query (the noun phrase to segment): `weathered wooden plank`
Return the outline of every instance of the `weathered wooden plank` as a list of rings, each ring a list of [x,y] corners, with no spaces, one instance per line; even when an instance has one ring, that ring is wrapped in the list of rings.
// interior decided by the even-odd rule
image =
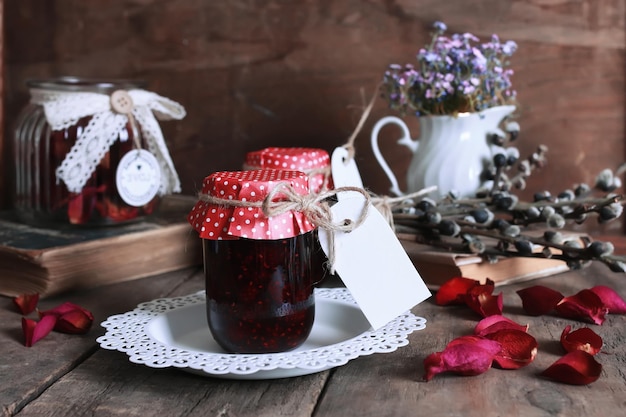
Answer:
[[[58,382],[20,412],[20,416],[114,415],[125,416],[271,416],[312,415],[318,397],[328,376],[328,372],[291,379],[256,381],[242,381],[224,380],[188,374],[177,370],[157,370],[130,363],[119,353],[100,350],[73,371],[62,378]]]
[[[441,349],[454,337],[470,333],[479,318],[462,307],[438,308],[430,300],[416,307],[413,312],[428,319],[427,329],[412,334],[410,345],[390,354],[377,354],[357,359],[342,367],[310,376],[268,381],[237,381],[208,378],[173,370],[158,370],[130,363],[123,353],[98,350],[87,358],[66,352],[76,346],[76,339],[93,347],[93,333],[84,340],[72,335],[60,340],[56,334],[30,349],[23,348],[6,334],[20,332],[12,328],[3,329],[2,334],[16,347],[7,355],[14,365],[4,364],[1,369],[14,369],[13,375],[3,375],[3,381],[13,380],[12,390],[20,390],[20,401],[5,406],[5,414],[9,415],[23,406],[19,415],[30,416],[79,415],[259,415],[263,416],[286,415],[329,415],[395,416],[399,415],[472,416],[520,415],[527,416],[566,415],[570,416],[613,415],[623,407],[626,387],[623,370],[625,353],[624,316],[610,316],[603,326],[590,325],[605,341],[604,353],[598,357],[604,368],[601,379],[587,387],[570,386],[551,382],[539,377],[538,373],[562,355],[557,339],[565,325],[571,324],[577,329],[585,324],[550,316],[532,317],[524,315],[515,290],[531,283],[499,288],[504,294],[505,315],[521,323],[530,323],[530,331],[539,341],[539,352],[535,361],[527,367],[514,371],[491,370],[478,377],[440,375],[428,383],[420,381],[423,371],[422,362],[427,354]],[[157,297],[183,295],[203,288],[202,272],[189,275],[172,274],[106,287],[100,290],[78,294],[71,300],[93,307],[94,311],[125,311],[138,302]],[[558,275],[534,282],[552,287],[567,295],[594,285],[610,285],[622,294],[626,291],[626,281],[622,275],[609,273],[603,265],[593,265],[586,270]],[[24,360],[39,351],[41,362],[30,365]],[[65,363],[64,370],[55,368],[46,362]],[[17,395],[5,389],[1,394],[4,398]],[[29,392],[29,386],[35,380],[38,392]],[[17,368],[28,376],[19,376]],[[23,360],[28,368],[18,365]]]
[[[20,412],[19,416],[61,416],[76,415],[169,416],[277,416],[312,415],[318,398],[329,375],[328,371],[309,376],[290,379],[259,381],[238,381],[199,376],[172,369],[158,370],[130,363],[124,353],[99,350],[49,388],[38,398],[30,403]],[[186,295],[203,288],[202,273],[198,273],[191,279],[179,284],[168,296]],[[140,280],[145,287],[148,281]]]
[[[138,303],[169,295],[181,284],[191,279],[198,268],[194,268],[148,278],[149,284],[144,280],[133,282],[104,286],[88,291],[68,293],[41,301],[39,307],[43,310],[51,308],[65,301],[70,301],[85,307],[94,314],[95,322],[91,330],[86,335],[70,335],[53,332],[30,348],[24,347],[21,326],[21,315],[14,307],[10,298],[0,296],[0,344],[2,348],[0,356],[0,392],[2,415],[12,415],[30,401],[39,395],[59,378],[92,354],[98,348],[94,339],[105,332],[99,324],[110,315],[124,312],[135,307]],[[198,289],[204,284],[196,277],[193,281]]]
[[[422,382],[424,357],[433,352],[441,351],[451,339],[471,332],[479,318],[463,307],[437,307],[431,302],[425,302],[414,309],[415,313],[428,319],[427,328],[412,335],[410,345],[392,354],[361,358],[336,370],[329,382],[318,410],[320,416],[341,416],[351,414],[367,416],[391,416],[414,415],[441,416],[572,416],[613,415],[623,408],[626,391],[626,378],[623,372],[626,336],[624,332],[626,321],[624,316],[610,315],[602,326],[588,325],[603,338],[605,343],[604,352],[596,359],[603,364],[603,373],[598,381],[588,386],[572,386],[548,381],[537,375],[564,354],[559,343],[560,332],[569,323],[576,329],[587,324],[550,316],[532,317],[523,314],[519,297],[515,293],[516,289],[535,284],[547,285],[569,295],[581,289],[600,284],[609,285],[624,294],[626,290],[626,281],[623,275],[607,275],[604,265],[596,265],[580,273],[568,273],[542,279],[535,282],[502,287],[504,295],[504,315],[521,323],[530,323],[529,333],[538,339],[539,351],[535,361],[525,368],[513,371],[493,369],[477,377],[463,377],[446,374],[439,375],[429,382]]]

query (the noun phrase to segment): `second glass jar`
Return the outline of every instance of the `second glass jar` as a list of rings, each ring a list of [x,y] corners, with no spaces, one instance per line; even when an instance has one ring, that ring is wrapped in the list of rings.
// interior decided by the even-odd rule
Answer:
[[[25,222],[40,225],[106,225],[123,223],[153,213],[160,198],[156,197],[141,207],[131,206],[122,200],[116,188],[116,173],[120,159],[138,143],[145,149],[147,145],[140,130],[128,123],[114,142],[80,192],[70,192],[62,181],[57,180],[56,171],[89,122],[91,117],[82,117],[71,126],[58,130],[52,130],[48,122],[42,104],[30,103],[21,113],[16,127],[14,144],[16,176],[14,203],[16,211]],[[128,90],[143,87],[143,82],[120,80],[94,80],[71,77],[63,77],[53,79],[28,81],[27,85],[30,89],[52,94],[97,93],[109,94],[120,89]]]

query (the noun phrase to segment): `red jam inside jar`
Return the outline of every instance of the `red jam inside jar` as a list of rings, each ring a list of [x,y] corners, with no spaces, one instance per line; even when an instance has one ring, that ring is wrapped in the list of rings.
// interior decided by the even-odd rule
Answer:
[[[268,147],[260,150],[248,152],[245,157],[243,165],[245,169],[265,169],[288,170],[296,170],[307,174],[309,181],[309,189],[314,193],[319,193],[334,188],[331,173],[331,160],[327,151],[319,148],[297,147]],[[315,244],[316,249],[315,253],[316,261],[320,266],[329,260],[323,252],[316,237]],[[319,282],[324,281],[329,275],[327,270],[320,269],[322,277]]]
[[[233,353],[274,353],[292,350],[305,342],[312,328],[315,315],[314,285],[323,278],[323,269],[315,225],[309,222],[304,212],[299,211],[293,203],[309,196],[308,177],[304,172],[262,169],[247,171],[214,173],[205,178],[200,198],[187,218],[203,240],[208,325],[213,338],[225,351]],[[268,209],[269,198],[274,209]]]
[[[266,353],[288,351],[300,346],[307,339],[313,324],[315,313],[313,285],[319,278],[318,273],[312,265],[313,231],[293,237],[276,240],[255,240],[249,239],[227,240],[203,240],[206,283],[207,313],[209,327],[216,342],[227,351],[237,353]]]

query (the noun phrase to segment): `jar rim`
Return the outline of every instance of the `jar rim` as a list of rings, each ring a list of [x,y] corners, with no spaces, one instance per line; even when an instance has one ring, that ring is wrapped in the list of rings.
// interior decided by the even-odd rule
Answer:
[[[26,85],[30,88],[36,88],[50,90],[77,92],[91,92],[110,93],[116,90],[123,89],[129,89],[144,88],[146,84],[146,80],[119,79],[108,79],[92,78],[69,76],[56,77],[43,79],[32,79],[26,81]]]

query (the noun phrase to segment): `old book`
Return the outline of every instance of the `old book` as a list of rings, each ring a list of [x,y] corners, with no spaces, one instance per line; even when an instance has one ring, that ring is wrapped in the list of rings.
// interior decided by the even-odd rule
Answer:
[[[400,241],[422,278],[431,289],[436,289],[443,283],[451,278],[460,276],[475,279],[484,283],[488,277],[498,286],[549,276],[570,270],[565,262],[557,259],[528,257],[501,257],[492,263],[480,256],[466,253],[450,252],[433,247],[417,243],[408,235],[398,235]],[[576,239],[588,239],[588,237],[581,235],[576,235]]]
[[[202,264],[201,241],[185,219],[194,202],[188,197],[171,196],[164,199],[158,212],[146,220],[119,226],[88,228],[45,228],[29,226],[17,221],[13,213],[1,213],[0,218],[0,294],[11,296],[27,293],[38,293],[42,296],[47,296],[71,289],[85,288],[129,280]]]

